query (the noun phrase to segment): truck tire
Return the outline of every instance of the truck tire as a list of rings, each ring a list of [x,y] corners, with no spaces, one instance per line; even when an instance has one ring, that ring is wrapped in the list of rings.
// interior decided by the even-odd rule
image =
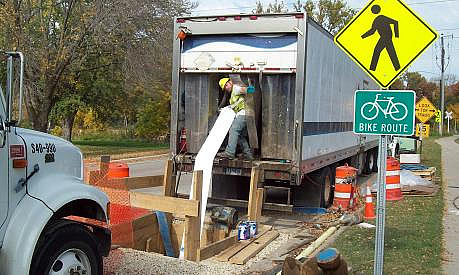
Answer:
[[[372,150],[370,150],[366,152],[365,159],[364,167],[363,172],[365,174],[371,174],[373,169],[374,164],[378,161],[375,159],[375,155]]]
[[[373,152],[372,153],[374,156],[375,161],[374,162],[372,168],[372,172],[378,172],[378,151],[379,150],[375,149],[371,151]]]
[[[328,167],[324,167],[317,173],[312,175],[313,180],[317,183],[320,184],[320,207],[328,208],[333,202],[334,180],[335,180],[333,176],[332,170]]]
[[[39,240],[35,249],[31,267],[29,274],[74,274],[103,275],[103,263],[101,255],[98,253],[96,240],[92,233],[84,226],[78,223],[66,220],[57,220],[45,228]]]

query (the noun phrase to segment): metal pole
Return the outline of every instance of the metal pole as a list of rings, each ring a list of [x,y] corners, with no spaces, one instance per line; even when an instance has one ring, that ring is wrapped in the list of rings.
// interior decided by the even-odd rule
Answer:
[[[421,121],[420,126],[420,139],[421,143],[420,148],[420,152],[418,153],[422,154],[422,148],[423,132],[423,127],[424,125]]]
[[[439,128],[440,136],[444,135],[443,134],[443,125],[444,105],[444,81],[445,61],[445,56],[444,41],[444,37],[445,36],[441,35],[441,71],[440,94],[441,113],[440,117]]]
[[[377,196],[377,204],[376,227],[375,249],[374,268],[374,275],[383,275],[384,253],[384,239],[385,217],[386,195],[386,170],[387,148],[387,135],[381,135],[379,140],[378,167],[378,179],[377,183],[378,187]]]

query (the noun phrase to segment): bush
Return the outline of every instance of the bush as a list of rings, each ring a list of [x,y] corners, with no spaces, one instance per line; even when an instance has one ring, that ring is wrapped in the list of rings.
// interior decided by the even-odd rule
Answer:
[[[170,112],[169,97],[167,93],[163,92],[161,95],[160,99],[154,101],[150,99],[139,112],[137,115],[137,122],[135,128],[135,133],[138,137],[153,140],[163,137],[167,137],[169,130]]]

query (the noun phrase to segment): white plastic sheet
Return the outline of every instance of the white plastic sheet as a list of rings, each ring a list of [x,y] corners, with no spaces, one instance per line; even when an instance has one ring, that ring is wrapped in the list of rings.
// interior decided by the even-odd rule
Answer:
[[[222,109],[216,121],[204,143],[196,157],[194,167],[194,171],[203,170],[203,176],[201,206],[201,233],[202,231],[206,209],[208,196],[212,181],[212,177],[213,161],[230,128],[236,114],[229,106]],[[180,250],[180,259],[184,259],[184,238],[182,238],[182,242]],[[190,198],[192,198],[193,187],[195,183],[192,182],[190,194]],[[183,236],[185,237],[185,232]]]

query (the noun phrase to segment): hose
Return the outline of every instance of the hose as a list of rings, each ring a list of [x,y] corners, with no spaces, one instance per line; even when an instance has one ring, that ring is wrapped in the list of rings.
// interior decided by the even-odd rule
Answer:
[[[459,210],[459,207],[457,203],[457,200],[459,200],[459,196],[455,198],[452,202],[453,206],[458,210]]]

